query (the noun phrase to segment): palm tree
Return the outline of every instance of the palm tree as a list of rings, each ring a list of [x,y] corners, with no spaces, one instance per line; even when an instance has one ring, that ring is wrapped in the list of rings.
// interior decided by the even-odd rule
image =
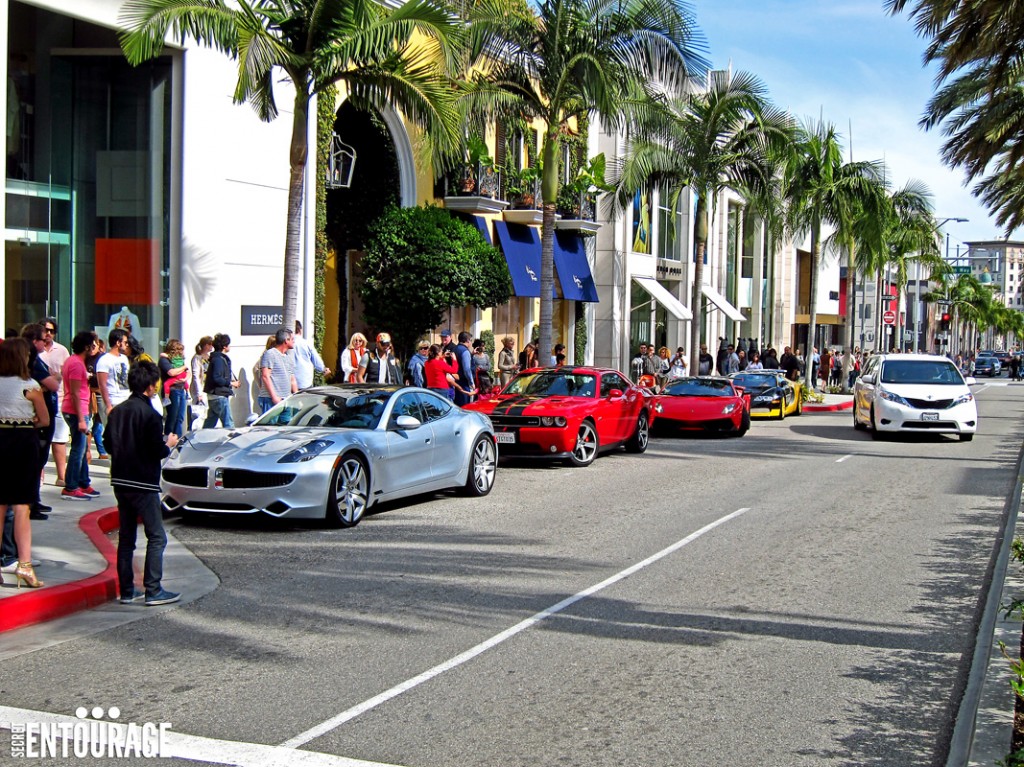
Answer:
[[[909,265],[914,262],[923,263],[931,267],[938,267],[942,260],[935,235],[936,226],[931,193],[926,185],[918,181],[910,181],[901,189],[893,193],[890,198],[892,214],[885,234],[888,245],[888,262],[894,269],[896,279],[897,295],[901,295],[908,282]],[[895,328],[897,340],[901,337],[901,327],[898,320]]]
[[[670,90],[681,87],[688,75],[702,72],[707,66],[699,51],[703,47],[689,10],[678,0],[543,0],[537,4],[536,15],[526,19],[522,14],[492,15],[491,32],[500,32],[500,40],[491,46],[491,64],[483,75],[491,85],[492,111],[527,120],[539,119],[544,125],[541,153],[543,214],[539,347],[546,354],[552,344],[554,268],[554,229],[561,135],[569,130],[571,120],[595,111],[609,125],[620,121],[631,101],[630,94],[642,86],[659,85]],[[479,105],[488,96],[487,88],[474,94]]]
[[[845,391],[848,387],[849,373],[852,363],[853,349],[856,343],[855,332],[855,302],[856,280],[858,275],[866,276],[877,273],[877,266],[885,251],[885,228],[888,217],[889,202],[883,185],[872,185],[865,200],[855,200],[849,208],[840,210],[840,216],[834,233],[825,243],[846,256],[846,331],[847,335],[843,357],[841,382]]]
[[[733,189],[757,201],[765,211],[769,210],[777,159],[791,147],[793,125],[788,116],[770,105],[764,84],[750,73],[710,72],[707,89],[667,100],[663,108],[651,110],[636,126],[629,153],[624,160],[617,185],[616,206],[622,209],[640,189],[657,186],[669,199],[668,207],[676,210],[680,196],[689,188],[696,199],[694,223],[695,255],[691,305],[694,317],[691,323],[691,370],[698,370],[700,341],[703,324],[701,311],[704,261],[712,208],[718,195],[726,189]]]
[[[459,119],[448,77],[462,32],[455,16],[431,0],[411,0],[396,8],[370,0],[258,0],[230,5],[220,0],[127,0],[121,12],[121,44],[128,61],[135,65],[161,54],[167,36],[184,43],[187,38],[226,54],[238,63],[238,77],[234,94],[235,103],[250,103],[263,121],[273,120],[278,113],[272,84],[281,71],[295,87],[292,124],[283,289],[284,320],[288,326],[297,318],[301,214],[303,202],[310,100],[330,85],[342,84],[356,108],[379,108],[391,104],[423,128],[436,147],[448,147],[457,141]]]
[[[878,211],[878,190],[883,187],[881,162],[842,162],[842,148],[834,126],[820,121],[807,121],[800,130],[795,149],[788,161],[784,176],[784,195],[788,202],[787,229],[795,236],[810,236],[811,255],[808,333],[804,356],[808,369],[812,358],[816,325],[816,292],[822,252],[822,232],[824,225],[838,230],[851,224],[858,212]]]
[[[887,0],[886,9],[897,14],[908,8],[920,34],[931,39],[925,55],[926,62],[938,64],[937,92],[928,105],[921,125],[929,129],[941,125],[946,138],[941,155],[948,166],[965,170],[968,182],[979,181],[972,190],[994,214],[998,223],[1010,231],[1024,224],[1024,170],[1020,167],[1024,152],[1024,74],[1021,70],[1019,52],[1024,45],[1024,18],[1020,3],[1006,0],[977,0],[967,3],[956,0]]]

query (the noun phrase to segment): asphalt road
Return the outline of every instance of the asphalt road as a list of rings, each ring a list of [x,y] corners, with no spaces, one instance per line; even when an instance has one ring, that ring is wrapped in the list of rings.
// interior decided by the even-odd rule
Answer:
[[[174,731],[224,741],[287,746],[404,767],[551,765],[583,766],[942,765],[970,659],[990,564],[1017,476],[1024,426],[1024,385],[978,386],[983,429],[971,444],[946,437],[877,441],[853,428],[850,412],[756,422],[744,439],[654,439],[646,456],[613,454],[585,469],[503,464],[493,493],[482,500],[443,494],[383,508],[350,531],[236,519],[174,524],[174,534],[221,577],[221,588],[194,603],[91,637],[6,660],[0,669],[2,702],[38,711],[69,712],[81,705],[118,706],[135,721],[172,722]],[[204,759],[225,764],[232,745],[211,745]],[[270,756],[249,756],[238,764],[287,764]]]

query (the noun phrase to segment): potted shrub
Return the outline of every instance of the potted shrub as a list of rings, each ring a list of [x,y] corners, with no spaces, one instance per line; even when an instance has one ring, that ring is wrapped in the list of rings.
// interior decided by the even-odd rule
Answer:
[[[594,218],[596,213],[594,209],[597,191],[608,192],[613,191],[614,187],[605,181],[606,160],[603,152],[589,159],[586,166],[581,167],[574,178],[569,182],[562,185],[556,203],[557,213],[567,219]]]
[[[541,176],[540,164],[519,169],[509,168],[505,174],[505,194],[514,209],[529,209],[536,206],[537,184]]]
[[[494,160],[488,153],[488,149],[484,140],[478,134],[468,137],[467,144],[467,158],[458,181],[457,191],[459,195],[471,195],[490,196],[494,193],[482,181],[485,175],[493,174],[495,169]]]

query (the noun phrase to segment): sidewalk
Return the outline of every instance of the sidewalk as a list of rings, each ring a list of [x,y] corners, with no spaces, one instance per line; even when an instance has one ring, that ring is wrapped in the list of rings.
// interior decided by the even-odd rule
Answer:
[[[41,563],[34,570],[45,585],[40,589],[18,588],[16,576],[5,573],[0,588],[0,658],[4,655],[6,633],[45,623],[48,630],[60,618],[106,605],[113,613],[114,623],[128,622],[175,605],[147,608],[141,602],[128,606],[117,603],[116,550],[118,515],[109,480],[109,462],[94,460],[90,465],[91,484],[102,494],[92,502],[61,499],[61,488],[55,486],[55,475],[52,463],[47,465],[45,482],[41,490],[41,502],[54,508],[48,519],[32,521],[32,557]],[[175,540],[168,530],[164,584],[169,590],[182,592],[182,605],[216,589],[220,581],[202,563]],[[137,540],[135,565],[137,586],[141,586],[141,570],[147,541],[140,526]]]

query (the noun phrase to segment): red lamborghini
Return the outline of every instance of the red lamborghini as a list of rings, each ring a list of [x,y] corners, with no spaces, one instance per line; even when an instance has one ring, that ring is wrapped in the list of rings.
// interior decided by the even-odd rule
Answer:
[[[653,398],[649,393],[633,384],[620,372],[609,369],[569,366],[558,368],[535,368],[521,372],[498,393],[464,407],[490,416],[500,454],[566,459],[576,466],[589,466],[600,452],[622,446],[631,452],[642,453],[647,449],[650,425],[653,419]]]
[[[730,433],[736,436],[743,436],[750,428],[750,398],[729,379],[713,377],[689,377],[673,380],[655,399],[657,433],[669,433],[681,430],[695,430]]]

